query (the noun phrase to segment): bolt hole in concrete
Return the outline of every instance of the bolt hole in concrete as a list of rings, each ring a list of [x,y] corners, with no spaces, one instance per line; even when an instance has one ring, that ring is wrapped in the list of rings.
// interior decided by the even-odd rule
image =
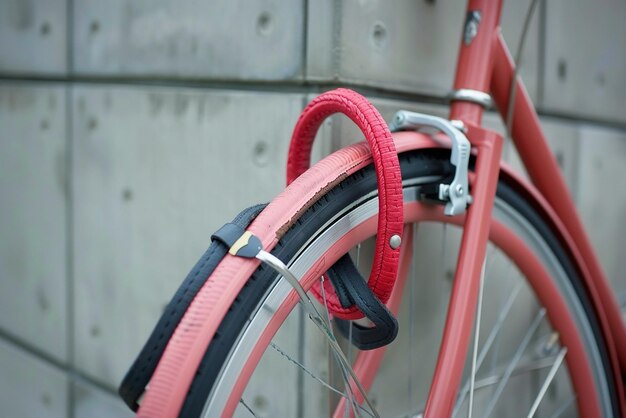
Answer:
[[[253,160],[255,164],[261,167],[266,165],[269,161],[269,147],[267,142],[263,141],[259,141],[254,145],[253,154]]]
[[[558,77],[561,81],[565,81],[567,74],[567,64],[565,60],[563,59],[559,59],[557,67],[557,71]]]
[[[89,30],[91,34],[95,34],[99,32],[100,28],[100,23],[97,21],[93,21],[90,23]]]
[[[267,399],[263,396],[259,396],[254,397],[253,403],[255,410],[256,413],[261,417],[267,417],[268,415],[268,411],[269,403]]]
[[[97,120],[94,118],[90,118],[88,122],[88,129],[91,130],[95,130],[98,124]]]
[[[41,288],[37,292],[37,303],[41,311],[45,312],[48,311],[49,307],[50,307],[50,303],[45,293]]]
[[[598,158],[594,158],[592,163],[595,170],[601,170],[603,167],[603,163],[602,159]]]
[[[122,197],[124,201],[131,201],[133,197],[133,193],[131,189],[129,188],[125,188],[122,192]]]
[[[387,30],[384,24],[380,22],[376,22],[373,26],[372,31],[372,41],[375,47],[381,48],[385,46],[387,42],[388,35]]]
[[[51,26],[49,22],[43,22],[40,27],[40,31],[43,36],[45,36],[49,34],[51,30]]]
[[[555,157],[557,161],[557,164],[562,168],[563,168],[564,160],[564,156],[562,152],[560,151],[556,151],[555,153]]]
[[[96,337],[100,336],[101,332],[101,330],[99,326],[97,325],[93,325],[90,329],[90,333],[92,337]]]
[[[257,20],[257,30],[259,34],[265,36],[271,33],[273,24],[272,23],[272,16],[267,12],[262,12],[259,16]]]

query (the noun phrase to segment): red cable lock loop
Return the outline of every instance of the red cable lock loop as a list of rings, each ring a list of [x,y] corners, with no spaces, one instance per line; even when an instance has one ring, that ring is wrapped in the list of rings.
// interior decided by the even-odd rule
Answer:
[[[287,164],[287,185],[309,168],[312,147],[317,131],[326,118],[336,113],[342,113],[351,119],[360,129],[365,136],[371,152],[377,177],[379,197],[379,210],[377,236],[373,266],[367,284],[377,297],[385,304],[388,300],[396,280],[399,260],[400,247],[392,248],[390,241],[394,235],[401,237],[403,225],[403,208],[402,179],[396,149],[387,124],[377,110],[366,98],[351,90],[341,88],[321,94],[304,109],[297,122],[292,135]],[[363,316],[356,307],[343,308],[330,281],[326,279],[324,290],[329,311],[341,319],[356,319]],[[319,283],[311,291],[323,303]]]

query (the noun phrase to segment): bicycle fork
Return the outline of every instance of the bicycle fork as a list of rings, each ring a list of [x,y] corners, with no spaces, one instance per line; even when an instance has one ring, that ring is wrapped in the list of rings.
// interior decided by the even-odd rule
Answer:
[[[461,121],[449,121],[438,117],[403,111],[398,111],[395,116],[391,125],[391,130],[415,130],[423,128],[433,128],[444,133],[451,142],[451,163],[455,168],[454,178],[450,184],[439,184],[439,199],[447,201],[444,213],[449,216],[465,216],[463,233],[446,321],[433,381],[428,398],[424,417],[442,417],[451,415],[460,382],[477,308],[481,286],[481,272],[486,253],[491,218],[499,172],[503,138],[497,133],[472,124],[467,125]],[[476,159],[474,176],[470,176],[469,170],[470,144],[473,145]],[[472,196],[469,189],[468,184],[472,185]]]
[[[476,155],[474,175],[470,175],[473,199],[465,216],[463,233],[447,315],[433,381],[429,393],[424,414],[425,418],[449,416],[452,412],[459,387],[477,310],[483,262],[485,258],[490,226],[491,213],[493,209],[503,144],[503,139],[498,133],[476,126],[470,125],[463,127]]]

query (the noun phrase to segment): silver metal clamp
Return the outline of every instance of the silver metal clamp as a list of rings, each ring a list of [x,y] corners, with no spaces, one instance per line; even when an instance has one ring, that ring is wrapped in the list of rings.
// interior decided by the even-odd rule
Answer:
[[[488,109],[493,107],[493,101],[490,94],[478,90],[468,89],[457,89],[459,90],[454,90],[448,94],[448,100],[453,101],[462,101],[479,104],[484,108]]]
[[[450,121],[443,118],[420,113],[401,110],[396,113],[389,127],[391,131],[408,130],[418,130],[424,128],[433,128],[447,135],[452,140],[452,147],[450,161],[455,168],[455,172],[453,180],[450,184],[439,184],[439,199],[447,202],[444,211],[445,215],[452,216],[463,213],[472,200],[469,191],[468,169],[471,145],[465,134]]]

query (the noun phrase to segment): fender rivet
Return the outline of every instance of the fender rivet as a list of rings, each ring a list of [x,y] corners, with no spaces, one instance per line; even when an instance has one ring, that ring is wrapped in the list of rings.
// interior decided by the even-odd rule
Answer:
[[[395,250],[396,249],[400,247],[401,243],[401,238],[399,235],[395,234],[390,238],[390,239],[389,243],[391,248]]]

